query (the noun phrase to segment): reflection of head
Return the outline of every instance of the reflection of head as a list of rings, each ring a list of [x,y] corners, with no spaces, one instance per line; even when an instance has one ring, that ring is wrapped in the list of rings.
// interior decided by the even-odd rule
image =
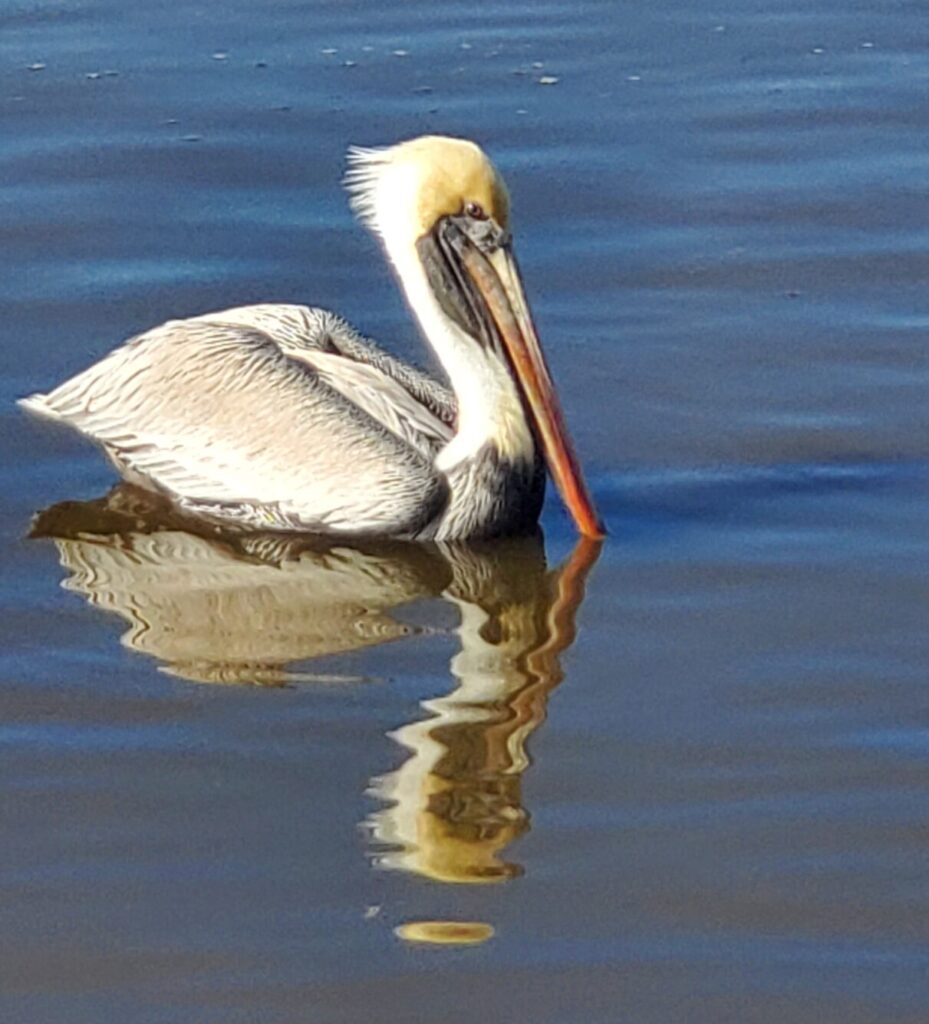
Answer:
[[[375,858],[382,867],[412,871],[443,882],[480,883],[500,881],[520,873],[520,867],[503,859],[501,853],[529,827],[529,817],[521,802],[521,776],[529,762],[525,743],[544,718],[548,694],[562,678],[557,656],[573,640],[573,618],[595,550],[583,544],[585,565],[578,570],[578,551],[565,569],[546,575],[540,546],[535,552],[497,546],[483,555],[476,550],[449,552],[454,581],[443,595],[459,607],[461,648],[450,664],[458,685],[450,695],[422,703],[432,717],[400,727],[392,736],[412,753],[397,771],[373,781],[372,793],[390,805],[369,817],[373,838],[384,850]]]
[[[499,855],[529,827],[528,816],[521,804],[518,776],[499,775],[493,779],[470,775],[444,777],[437,772],[421,771],[416,778],[417,786],[409,785],[417,754],[392,776],[375,780],[372,792],[382,799],[394,801],[394,805],[371,816],[369,820],[374,840],[380,845],[388,845],[392,848],[375,856],[375,863],[384,868],[411,871],[437,881],[456,883],[484,883],[501,881],[521,873],[519,866],[501,859]]]

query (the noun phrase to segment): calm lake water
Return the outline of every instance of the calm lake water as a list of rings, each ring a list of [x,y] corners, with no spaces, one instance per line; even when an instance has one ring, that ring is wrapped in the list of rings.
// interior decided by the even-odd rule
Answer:
[[[513,1024],[925,1022],[929,1016],[929,145],[927,22],[923,3],[791,2],[360,3],[233,0],[136,5],[107,0],[6,0],[0,7],[0,235],[2,501],[0,999],[7,1024],[430,1021]],[[169,318],[265,299],[331,306],[404,356],[424,355],[375,243],[351,218],[339,184],[347,144],[385,144],[429,130],[478,138],[509,178],[526,284],[591,484],[612,533],[601,551],[579,546],[555,498],[545,508],[545,541],[456,551],[281,549],[265,538],[231,545],[178,532],[96,537],[81,526],[94,508],[48,513],[42,525],[58,539],[26,539],[33,513],[59,502],[100,499],[115,480],[97,451],[66,431],[28,419],[11,403],[84,367],[128,335]],[[134,523],[133,498],[116,494],[112,522]]]

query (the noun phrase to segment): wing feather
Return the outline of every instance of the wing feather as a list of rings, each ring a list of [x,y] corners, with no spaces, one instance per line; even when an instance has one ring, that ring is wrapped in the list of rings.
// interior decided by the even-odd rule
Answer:
[[[433,468],[431,454],[449,429],[442,419],[417,403],[404,387],[366,362],[339,377],[335,341],[321,327],[320,312],[301,307],[261,306],[168,323],[135,338],[49,394],[32,396],[23,403],[37,412],[63,420],[104,445],[125,476],[165,490],[191,511],[263,526],[331,531],[415,534],[437,514],[448,496],[443,477]],[[391,387],[405,396],[389,421]],[[375,401],[379,383],[386,386],[387,400]],[[324,365],[314,366],[314,354]]]
[[[315,353],[322,352],[342,356],[347,362],[367,365],[403,388],[419,405],[423,406],[449,427],[454,427],[457,415],[457,405],[452,391],[426,372],[391,355],[374,342],[358,333],[347,321],[328,310],[292,304],[257,304],[209,314],[195,319],[225,322],[257,328],[273,339],[286,354],[301,360],[311,360]]]

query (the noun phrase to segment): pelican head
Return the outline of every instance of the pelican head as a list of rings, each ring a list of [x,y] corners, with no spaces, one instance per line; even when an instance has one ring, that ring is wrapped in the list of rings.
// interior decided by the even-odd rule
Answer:
[[[356,214],[380,237],[423,332],[441,360],[459,400],[458,433],[439,457],[439,466],[447,471],[491,441],[505,459],[532,458],[535,436],[539,439],[550,471],[581,533],[601,537],[604,531],[587,491],[530,313],[511,241],[509,195],[502,177],[481,149],[471,141],[430,135],[382,149],[351,148],[346,182]]]

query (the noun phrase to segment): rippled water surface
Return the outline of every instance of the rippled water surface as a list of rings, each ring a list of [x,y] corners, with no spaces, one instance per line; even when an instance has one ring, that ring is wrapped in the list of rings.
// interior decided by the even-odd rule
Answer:
[[[2,821],[0,968],[4,1022],[413,1022],[837,1022],[924,1022],[929,1014],[929,515],[929,229],[929,65],[924,4],[839,2],[434,4],[220,0],[212,4],[6,0],[0,8],[0,300],[2,312]],[[578,545],[556,500],[546,506],[544,541],[444,553],[379,546],[357,551],[136,530],[138,494],[48,512],[39,526],[54,539],[25,539],[33,513],[56,503],[100,500],[114,480],[101,455],[69,433],[28,419],[11,402],[83,368],[126,336],[167,318],[265,299],[332,306],[407,357],[423,352],[375,244],[352,220],[338,184],[348,143],[385,144],[426,130],[474,136],[493,154],[513,189],[521,261],[543,339],[610,535],[601,551]],[[101,516],[125,532],[93,535],[86,523]]]

